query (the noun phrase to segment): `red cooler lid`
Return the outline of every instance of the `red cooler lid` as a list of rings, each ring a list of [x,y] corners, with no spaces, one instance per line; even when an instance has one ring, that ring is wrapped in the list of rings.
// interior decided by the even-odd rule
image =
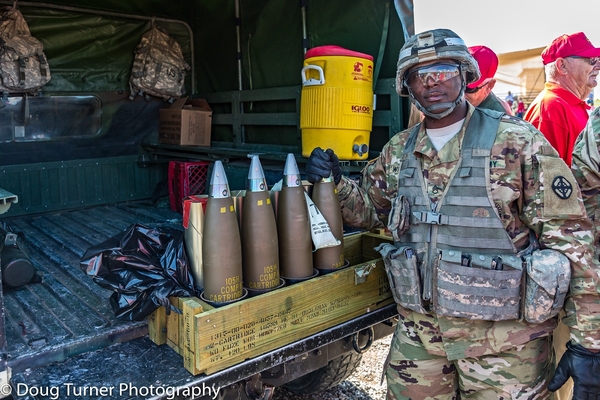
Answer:
[[[315,47],[307,51],[304,57],[305,60],[309,58],[323,56],[345,56],[363,58],[368,60],[373,61],[373,56],[366,54],[354,51],[335,45],[326,45],[324,46]]]

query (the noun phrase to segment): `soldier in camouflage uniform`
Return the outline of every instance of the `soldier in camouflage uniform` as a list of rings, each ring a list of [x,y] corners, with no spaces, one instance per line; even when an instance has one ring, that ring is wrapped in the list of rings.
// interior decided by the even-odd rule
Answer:
[[[594,258],[598,260],[600,252],[600,165],[600,108],[596,108],[592,113],[585,127],[578,137],[574,145],[572,156],[572,164],[571,168],[581,190],[582,197],[588,217],[593,221],[593,241],[595,253]],[[588,365],[583,366],[589,370],[590,376],[594,377],[597,383],[596,392],[600,398],[600,353],[597,352],[593,355],[587,355],[588,360],[595,360],[595,365]],[[592,303],[591,310],[597,309],[597,304]],[[595,286],[587,284],[588,291]],[[596,269],[596,282],[598,282],[598,272]],[[595,290],[600,290],[597,285]]]
[[[600,226],[600,117],[600,108],[596,108],[591,114],[586,126],[575,142],[573,153],[572,171],[581,189],[583,201],[588,215],[594,224],[594,246],[597,251],[600,250],[599,242]]]
[[[586,214],[576,182],[568,167],[539,131],[526,122],[498,112],[476,109],[464,100],[464,87],[479,78],[479,69],[464,43],[454,32],[440,28],[410,37],[399,54],[396,91],[402,96],[407,96],[424,115],[423,123],[395,135],[363,170],[359,184],[343,176],[334,150],[314,149],[306,166],[306,178],[313,182],[333,173],[346,225],[368,229],[388,227],[394,236],[394,245],[380,246],[393,294],[398,304],[399,320],[384,370],[388,384],[388,399],[545,399],[572,374],[581,392],[594,393],[594,380],[583,372],[566,367],[554,377],[551,335],[558,322],[556,316],[564,301],[565,323],[571,328],[571,347],[563,358],[575,366],[581,350],[600,349],[600,299],[598,295],[598,266],[591,255],[591,223]],[[569,297],[564,300],[571,276]]]

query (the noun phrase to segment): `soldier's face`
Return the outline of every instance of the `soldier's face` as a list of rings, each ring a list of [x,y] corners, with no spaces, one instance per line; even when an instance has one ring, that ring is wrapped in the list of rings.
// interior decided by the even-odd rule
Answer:
[[[452,103],[457,99],[461,91],[462,83],[460,72],[454,73],[448,66],[455,65],[457,69],[459,64],[452,60],[437,60],[435,61],[419,64],[410,69],[407,74],[406,83],[408,87],[412,92],[415,98],[422,106],[426,108],[439,103]],[[443,76],[435,72],[438,65],[440,70],[446,70]],[[446,110],[438,109],[437,114]]]

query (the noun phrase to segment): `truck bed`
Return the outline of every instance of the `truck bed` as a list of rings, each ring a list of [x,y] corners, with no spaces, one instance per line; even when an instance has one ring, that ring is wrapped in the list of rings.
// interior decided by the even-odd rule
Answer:
[[[395,305],[391,304],[331,328],[210,375],[192,375],[184,367],[181,356],[166,345],[158,346],[149,339],[147,321],[133,322],[117,320],[108,301],[112,291],[101,288],[79,269],[79,259],[89,247],[121,232],[135,222],[154,227],[164,226],[181,227],[181,215],[165,207],[157,207],[146,202],[122,204],[5,220],[9,226],[25,235],[28,253],[42,277],[41,282],[28,284],[17,289],[4,289],[8,365],[12,370],[12,396],[17,400],[68,399],[118,399],[214,398],[214,388],[222,388],[266,370],[281,369],[280,364],[312,357],[328,351],[328,345],[351,336],[368,327],[373,327],[375,340],[393,332],[391,321],[397,314]],[[44,388],[45,392],[36,392],[34,388]],[[344,346],[351,346],[349,339]]]
[[[146,202],[137,202],[110,206],[103,206],[79,210],[6,220],[7,225],[15,232],[21,232],[24,236],[27,251],[41,278],[41,282],[28,284],[20,288],[4,288],[5,322],[8,362],[14,373],[63,360],[74,355],[105,347],[115,343],[126,341],[148,334],[146,321],[134,322],[117,320],[108,301],[112,291],[101,288],[79,268],[80,258],[89,247],[100,243],[124,230],[134,222],[153,227],[164,226],[181,227],[181,215],[165,207],[157,207]]]

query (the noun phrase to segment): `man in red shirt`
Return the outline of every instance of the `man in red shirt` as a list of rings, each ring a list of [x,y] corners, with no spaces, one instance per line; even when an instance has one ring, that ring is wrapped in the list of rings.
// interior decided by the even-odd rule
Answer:
[[[541,131],[567,164],[571,166],[571,154],[575,140],[587,123],[589,107],[586,103],[586,99],[597,84],[597,76],[600,69],[600,48],[595,48],[583,32],[579,32],[571,35],[563,35],[554,40],[541,54],[546,74],[545,88],[532,103],[523,117]]]

